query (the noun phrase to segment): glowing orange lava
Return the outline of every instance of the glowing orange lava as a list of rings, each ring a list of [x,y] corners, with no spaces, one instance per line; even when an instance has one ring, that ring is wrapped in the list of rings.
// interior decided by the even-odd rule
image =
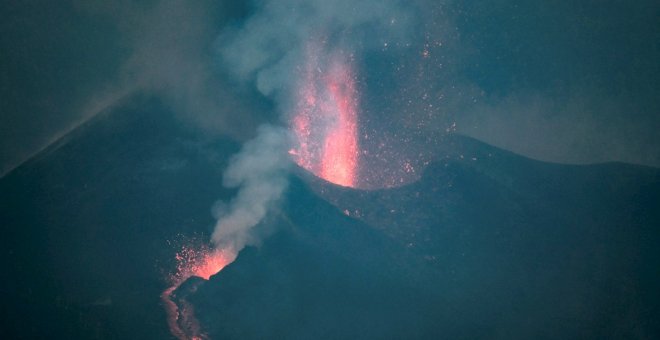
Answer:
[[[207,280],[212,276],[216,274],[235,259],[236,255],[233,251],[215,249],[208,245],[203,244],[196,247],[183,247],[175,256],[177,263],[176,271],[170,276],[169,280],[171,284],[161,295],[162,300],[168,317],[168,325],[172,334],[177,338],[182,340],[189,339],[202,339],[206,337],[200,333],[199,325],[194,315],[194,311],[191,305],[184,301],[176,299],[173,295],[177,288],[188,279],[194,276]]]
[[[332,54],[327,61],[327,66],[321,62],[319,48],[309,48],[308,59],[297,96],[296,112],[290,124],[296,138],[296,146],[289,152],[297,164],[318,176],[330,182],[347,187],[356,187],[359,157],[357,114],[358,107],[356,83],[350,56],[339,53]]]
[[[229,252],[211,248],[210,246],[205,245],[198,248],[185,247],[174,256],[177,262],[177,269],[173,277],[173,281],[181,283],[190,277],[195,276],[208,280],[213,275],[217,273],[233,260],[234,256]]]

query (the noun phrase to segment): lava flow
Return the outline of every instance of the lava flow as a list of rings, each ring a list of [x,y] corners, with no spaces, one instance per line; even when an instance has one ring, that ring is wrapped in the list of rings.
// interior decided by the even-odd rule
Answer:
[[[179,339],[183,340],[194,339],[203,339],[204,337],[200,330],[191,305],[183,299],[174,296],[175,291],[187,280],[192,277],[198,277],[207,281],[213,275],[217,273],[234,260],[236,256],[234,252],[215,249],[205,244],[195,247],[185,247],[176,254],[177,267],[175,272],[170,276],[169,280],[171,284],[161,295],[161,299],[166,309],[168,321],[168,325],[172,334]]]
[[[289,151],[296,163],[317,176],[336,184],[349,187],[355,187],[359,184],[357,179],[359,156],[357,114],[358,106],[355,76],[352,67],[352,56],[339,53],[332,54],[327,60],[321,60],[319,48],[309,48],[307,61],[297,96],[296,111],[291,121],[291,127],[296,138],[295,147]]]

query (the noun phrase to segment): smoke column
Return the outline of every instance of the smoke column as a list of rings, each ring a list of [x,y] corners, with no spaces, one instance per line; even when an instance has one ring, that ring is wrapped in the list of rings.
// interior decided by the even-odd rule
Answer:
[[[287,153],[288,135],[285,129],[264,125],[258,129],[257,136],[245,144],[240,152],[232,158],[229,166],[224,173],[224,186],[231,188],[239,187],[237,195],[229,204],[227,211],[220,217],[211,238],[212,248],[205,243],[189,245],[176,254],[177,269],[170,279],[172,285],[162,293],[161,297],[168,316],[168,323],[171,333],[179,339],[193,339],[204,338],[191,305],[174,294],[184,281],[194,276],[207,280],[234,260],[244,245],[257,243],[260,239],[251,231],[264,218],[269,210],[282,195],[287,186],[287,168],[290,164]]]
[[[265,125],[259,128],[255,138],[245,144],[240,152],[232,158],[224,174],[224,186],[237,189],[237,195],[226,205],[227,209],[220,214],[211,238],[212,248],[194,247],[191,255],[178,258],[180,273],[162,296],[172,334],[181,339],[203,337],[192,311],[174,295],[181,283],[193,275],[206,279],[234,260],[242,248],[260,242],[260,235],[254,230],[278,202],[286,189],[288,168],[294,162],[318,176],[342,186],[354,187],[359,185],[359,158],[358,95],[355,56],[363,51],[382,46],[383,42],[404,44],[409,13],[403,10],[404,3],[396,0],[369,0],[357,2],[350,0],[267,0],[259,2],[260,8],[241,25],[228,27],[218,39],[217,45],[221,68],[238,81],[255,85],[258,91],[275,102],[282,124],[288,128]]]
[[[240,187],[237,196],[231,201],[228,212],[219,219],[212,236],[212,241],[217,248],[236,253],[246,245],[258,242],[258,237],[250,232],[266,215],[270,207],[277,202],[287,186],[287,169],[289,162],[286,152],[288,144],[287,131],[281,128],[264,125],[259,128],[257,136],[252,140],[246,143],[240,153],[234,156],[224,174],[224,185],[228,187]]]

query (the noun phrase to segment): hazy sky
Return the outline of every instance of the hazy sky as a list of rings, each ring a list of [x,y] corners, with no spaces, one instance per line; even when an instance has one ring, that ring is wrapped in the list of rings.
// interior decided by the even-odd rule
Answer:
[[[0,177],[88,118],[137,90],[157,95],[181,114],[182,121],[199,128],[201,133],[228,134],[237,139],[248,139],[262,120],[278,121],[270,103],[276,97],[263,84],[278,84],[278,66],[295,63],[295,51],[311,29],[338,31],[347,23],[360,22],[352,28],[351,39],[340,43],[357,51],[365,116],[391,123],[389,128],[414,129],[425,135],[441,134],[455,122],[457,131],[534,158],[559,162],[583,163],[615,160],[660,166],[660,62],[660,5],[655,1],[579,1],[567,2],[531,1],[364,1],[353,7],[352,1],[259,1],[260,6],[245,5],[243,1],[115,1],[4,2],[0,7],[0,85]],[[382,25],[384,17],[396,19],[391,26]]]

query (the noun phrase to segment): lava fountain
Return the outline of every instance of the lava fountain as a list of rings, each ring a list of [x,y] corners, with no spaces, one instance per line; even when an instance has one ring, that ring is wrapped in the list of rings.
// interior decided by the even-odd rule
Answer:
[[[296,95],[295,113],[290,123],[295,138],[294,146],[289,152],[298,165],[319,177],[336,184],[348,187],[358,187],[359,150],[357,117],[358,105],[358,94],[356,86],[356,78],[353,68],[353,54],[334,53],[328,58],[322,58],[322,48],[308,48],[307,59]]]
[[[161,295],[161,299],[164,305],[167,315],[168,325],[172,334],[180,340],[197,339],[203,339],[204,337],[200,330],[192,308],[184,299],[177,299],[174,295],[175,291],[187,280],[192,277],[198,277],[204,280],[208,280],[213,275],[221,271],[223,268],[234,260],[236,256],[235,252],[227,250],[218,250],[206,244],[201,244],[194,247],[184,246],[175,256],[177,264],[176,271],[169,278],[171,286],[166,289]]]

